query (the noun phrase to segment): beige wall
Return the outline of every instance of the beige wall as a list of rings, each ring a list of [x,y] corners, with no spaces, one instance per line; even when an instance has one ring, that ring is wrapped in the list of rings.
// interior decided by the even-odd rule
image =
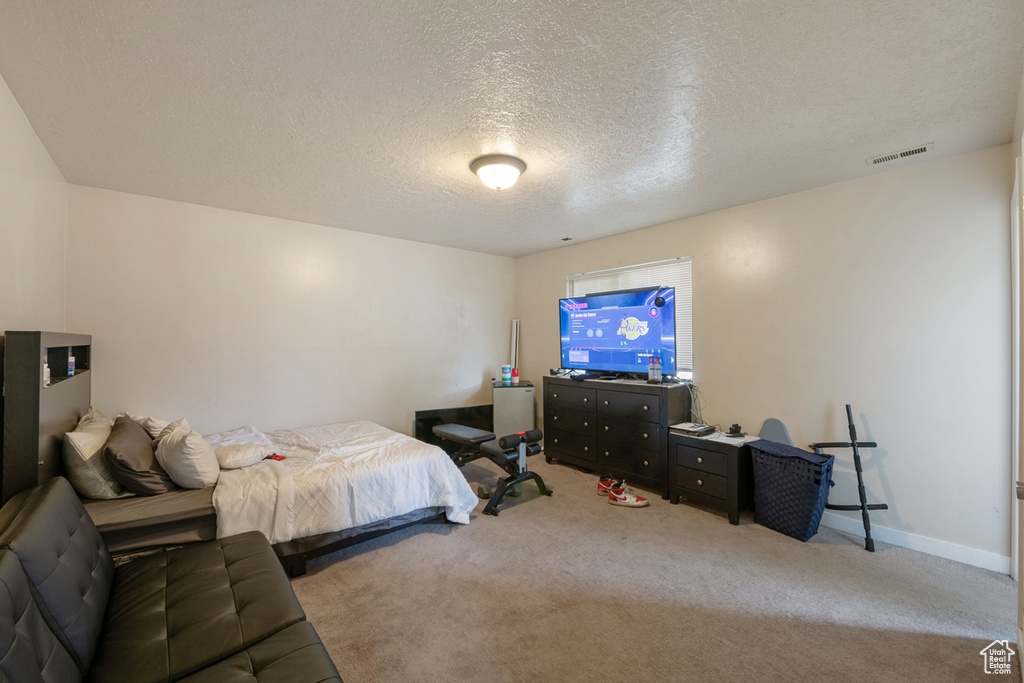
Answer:
[[[695,381],[705,399],[704,421],[725,426],[737,422],[754,432],[768,416],[786,421],[796,444],[847,439],[844,404],[852,403],[861,439],[878,441],[880,448],[865,452],[866,480],[871,499],[889,502],[891,510],[872,514],[874,525],[890,529],[908,545],[930,550],[928,539],[979,551],[961,559],[1001,567],[1010,550],[1010,366],[1009,207],[1013,178],[1011,145],[1006,145],[517,259],[516,314],[522,321],[523,376],[537,381],[558,363],[557,299],[565,294],[565,275],[683,255],[693,257]],[[855,481],[848,453],[838,464],[833,501],[856,503]]]
[[[72,185],[69,192],[68,253],[68,328],[93,335],[93,402],[108,412],[127,410],[171,419],[184,416],[203,433],[251,424],[265,430],[365,417],[408,434],[415,410],[490,402],[489,380],[507,357],[513,305],[514,261],[505,258],[212,208]]]
[[[65,278],[64,259],[65,221],[68,186],[38,138],[5,82],[0,78],[0,330],[41,330],[64,331]]]

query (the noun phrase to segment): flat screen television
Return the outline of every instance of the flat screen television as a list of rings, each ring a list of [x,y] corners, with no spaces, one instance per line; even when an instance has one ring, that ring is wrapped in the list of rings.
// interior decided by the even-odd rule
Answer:
[[[653,354],[660,354],[663,376],[676,375],[675,301],[674,288],[656,287],[597,293],[579,297],[560,299],[560,323],[561,367],[595,373],[647,373],[649,360]]]

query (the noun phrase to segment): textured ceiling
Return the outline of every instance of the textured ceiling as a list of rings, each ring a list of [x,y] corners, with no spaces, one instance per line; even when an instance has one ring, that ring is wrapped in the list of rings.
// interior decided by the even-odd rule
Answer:
[[[511,256],[558,247],[567,236],[578,242],[878,172],[864,158],[931,142],[935,148],[905,165],[1011,141],[1021,81],[1024,4],[1021,0],[690,1],[654,0],[344,2],[340,0],[159,1],[155,0],[11,0],[0,3],[0,72],[68,182]],[[529,166],[517,185],[499,193],[484,187],[467,169],[472,159],[488,151],[515,154]]]

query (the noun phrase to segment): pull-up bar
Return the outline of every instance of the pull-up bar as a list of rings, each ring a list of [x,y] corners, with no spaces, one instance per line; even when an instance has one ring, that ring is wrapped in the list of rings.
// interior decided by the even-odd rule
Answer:
[[[846,408],[848,421],[850,442],[824,442],[812,444],[811,447],[819,454],[823,454],[823,449],[832,448],[852,448],[855,467],[858,480],[858,488],[860,503],[856,505],[841,505],[827,504],[826,509],[850,511],[860,510],[862,515],[866,538],[865,549],[873,553],[875,549],[871,533],[869,510],[888,510],[888,504],[867,504],[860,453],[859,448],[877,448],[877,442],[858,441],[851,406],[847,403]]]

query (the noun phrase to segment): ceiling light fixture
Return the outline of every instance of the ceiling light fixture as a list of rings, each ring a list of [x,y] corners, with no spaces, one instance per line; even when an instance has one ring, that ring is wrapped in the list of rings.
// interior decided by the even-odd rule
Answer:
[[[526,164],[521,160],[513,156],[496,154],[482,156],[474,160],[470,165],[471,171],[475,173],[486,186],[496,190],[506,189],[512,186],[526,169]]]

